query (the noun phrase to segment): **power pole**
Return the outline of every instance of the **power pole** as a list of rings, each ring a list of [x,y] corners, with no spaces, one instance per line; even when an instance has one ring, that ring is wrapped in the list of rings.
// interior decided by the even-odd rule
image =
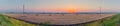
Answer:
[[[102,17],[102,9],[103,8],[99,7],[100,17]]]
[[[25,7],[23,3],[23,15],[25,12]]]

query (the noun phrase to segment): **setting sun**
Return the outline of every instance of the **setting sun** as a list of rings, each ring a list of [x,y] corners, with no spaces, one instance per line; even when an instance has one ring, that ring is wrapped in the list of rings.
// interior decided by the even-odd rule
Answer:
[[[71,13],[75,13],[76,10],[73,8],[71,8],[67,10],[69,11],[67,12]]]

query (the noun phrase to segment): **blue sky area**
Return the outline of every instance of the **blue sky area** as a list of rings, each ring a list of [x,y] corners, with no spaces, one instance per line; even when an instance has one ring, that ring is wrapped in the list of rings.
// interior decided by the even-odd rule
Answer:
[[[0,12],[22,12],[22,6],[24,3],[25,7],[25,11],[28,12],[66,12],[70,9],[72,8],[73,9],[77,12],[99,12],[99,7],[103,8],[101,9],[103,13],[104,12],[120,12],[120,0],[0,0]]]

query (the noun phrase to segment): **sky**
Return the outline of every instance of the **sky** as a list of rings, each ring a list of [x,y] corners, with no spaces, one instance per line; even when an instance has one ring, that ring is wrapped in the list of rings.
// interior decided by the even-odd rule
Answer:
[[[72,9],[76,12],[99,12],[101,7],[102,12],[120,12],[120,2],[119,4],[120,0],[0,0],[0,12],[22,12],[23,10],[22,11],[23,7],[23,3],[25,6],[25,12],[67,12],[71,9]]]

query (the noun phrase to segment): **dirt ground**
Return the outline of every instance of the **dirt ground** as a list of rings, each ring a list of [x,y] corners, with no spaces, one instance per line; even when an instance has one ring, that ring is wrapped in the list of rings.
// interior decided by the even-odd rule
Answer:
[[[97,20],[110,16],[114,15],[116,14],[3,14],[14,18],[16,18],[21,19],[27,21],[39,23],[46,22],[50,22],[50,24],[59,25],[67,25],[72,24],[83,23]]]

